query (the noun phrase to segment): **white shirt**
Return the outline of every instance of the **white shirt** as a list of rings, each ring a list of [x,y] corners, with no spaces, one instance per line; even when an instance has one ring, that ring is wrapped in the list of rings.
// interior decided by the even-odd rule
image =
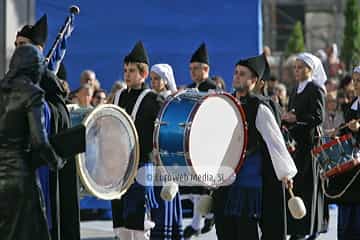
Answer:
[[[287,149],[283,136],[273,114],[269,108],[263,104],[259,104],[258,111],[256,116],[255,125],[265,142],[270,155],[275,172],[278,179],[281,180],[285,177],[292,178],[297,174],[297,169],[295,164]]]
[[[166,98],[172,94],[173,93],[169,90],[165,90],[159,93],[159,95],[160,95],[166,99]]]
[[[309,83],[313,80],[310,79],[307,79],[307,80],[300,82],[297,89],[297,94],[300,94],[302,91],[303,93],[303,91],[307,85]]]
[[[351,106],[351,109],[357,111],[358,109],[358,104],[360,104],[360,97],[357,97],[357,98]]]

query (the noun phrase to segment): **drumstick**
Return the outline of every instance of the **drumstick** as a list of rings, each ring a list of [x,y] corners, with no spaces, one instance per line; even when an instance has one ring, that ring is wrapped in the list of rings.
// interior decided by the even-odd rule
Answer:
[[[302,219],[306,214],[306,208],[302,199],[301,198],[294,195],[292,188],[288,188],[289,193],[291,197],[288,201],[288,207],[291,214],[295,219]]]
[[[349,126],[351,122],[351,121],[343,125],[333,129],[327,129],[324,131],[328,132],[332,132],[332,131],[336,132],[345,128],[349,127]],[[360,119],[355,119],[356,122],[359,122],[360,120]]]

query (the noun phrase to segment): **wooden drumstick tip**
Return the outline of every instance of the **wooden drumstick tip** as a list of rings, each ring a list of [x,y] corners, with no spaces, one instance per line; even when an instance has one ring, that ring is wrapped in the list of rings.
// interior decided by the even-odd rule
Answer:
[[[295,196],[293,192],[292,188],[288,188],[289,193],[292,199],[293,198],[295,197]]]
[[[70,6],[69,10],[71,14],[73,14],[78,15],[80,12],[80,10],[78,6],[74,5]]]
[[[289,193],[291,196],[291,197],[288,201],[288,207],[291,214],[293,218],[298,219],[302,219],[306,214],[306,208],[303,201],[300,197],[296,197],[293,192],[291,187],[290,189],[289,187]]]

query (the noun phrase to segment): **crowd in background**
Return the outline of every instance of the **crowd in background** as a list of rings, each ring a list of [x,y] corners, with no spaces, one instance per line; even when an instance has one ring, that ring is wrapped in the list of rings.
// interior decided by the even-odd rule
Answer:
[[[315,53],[322,61],[324,67],[328,77],[326,84],[326,115],[323,127],[325,131],[335,128],[344,122],[343,111],[346,107],[353,99],[355,95],[355,91],[351,76],[346,74],[344,70],[344,65],[339,58],[336,45],[333,44],[324,50],[319,50]],[[125,82],[121,81],[115,81],[109,93],[101,87],[101,82],[97,77],[95,72],[91,70],[84,70],[80,76],[80,88],[70,91],[68,84],[64,80],[64,85],[69,94],[68,103],[77,104],[82,107],[95,107],[101,104],[108,103],[112,103],[116,92],[121,89],[126,88]],[[265,83],[264,94],[270,97],[281,106],[282,111],[286,111],[288,102],[288,98],[296,84],[294,79],[293,70],[293,64],[296,56],[291,56],[285,59],[280,64],[275,57],[271,55],[271,51],[269,47],[264,47],[264,51],[270,65],[272,72],[270,80]],[[215,75],[211,78],[216,84],[218,89],[227,90],[231,90],[231,86],[226,86],[224,79],[220,75]],[[186,86],[179,86],[179,89],[183,89]],[[151,85],[151,81],[148,81],[149,85]]]
[[[344,64],[339,57],[338,49],[336,44],[330,44],[327,48],[318,50],[315,55],[321,59],[328,78],[325,84],[326,88],[326,114],[323,126],[325,133],[329,130],[337,127],[344,122],[344,110],[347,106],[355,98],[355,90],[351,75],[347,74],[345,70]],[[293,70],[293,64],[296,56],[290,56],[282,61],[271,55],[271,49],[265,46],[264,50],[273,73],[271,80],[266,83],[266,93],[279,103],[283,110],[287,109],[288,98],[296,84],[294,79]]]

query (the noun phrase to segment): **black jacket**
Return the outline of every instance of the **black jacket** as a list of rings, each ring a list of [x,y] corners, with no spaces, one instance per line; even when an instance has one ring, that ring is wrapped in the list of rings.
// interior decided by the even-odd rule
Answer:
[[[51,71],[47,69],[40,82],[40,87],[44,90],[45,94],[45,99],[49,105],[51,110],[52,117],[51,128],[53,134],[60,132],[65,129],[70,127],[70,116],[68,110],[66,106],[66,102],[67,94],[59,80]]]
[[[144,226],[145,202],[145,187],[135,182],[120,200],[112,200],[113,224],[114,228],[121,227],[125,227],[130,229],[143,230]],[[158,113],[163,103],[163,98],[154,92],[150,92],[143,99],[138,111],[135,121],[135,126],[139,137],[140,153],[140,165],[153,161],[150,155],[153,149],[153,138],[154,124]],[[132,89],[123,91],[120,97],[118,105],[126,110],[126,111],[130,116],[138,98],[145,87],[141,89]],[[132,202],[131,204],[136,205],[136,211],[127,212],[127,208],[128,201]]]
[[[197,87],[196,83],[193,83],[187,86],[187,88],[196,88],[200,91],[202,92],[206,92],[211,89],[216,89],[217,87],[215,83],[215,82],[210,79],[206,79],[206,80],[200,83],[198,87]]]
[[[78,187],[78,177],[76,171],[76,162],[74,157],[69,159],[64,167],[57,174],[53,172],[50,173],[50,195],[52,214],[52,220],[53,226],[51,234],[53,240],[57,239],[57,222],[56,211],[57,207],[56,198],[56,191],[57,181],[59,181],[59,190],[60,212],[61,218],[60,229],[61,239],[71,239],[73,240],[80,239],[80,223]],[[45,91],[45,99],[49,106],[51,111],[51,134],[54,135],[63,131],[71,126],[70,115],[66,106],[66,102],[67,94],[59,80],[51,71],[47,69],[40,82],[40,87]]]
[[[139,137],[140,153],[140,163],[150,162],[150,154],[153,149],[153,138],[154,124],[158,113],[163,103],[163,98],[154,92],[151,92],[146,95],[141,104],[138,110],[137,116],[135,120],[135,126]],[[132,89],[129,91],[126,90],[122,92],[119,101],[119,106],[125,109],[128,114],[131,115],[134,106],[139,96],[144,89],[144,88],[140,89]]]

